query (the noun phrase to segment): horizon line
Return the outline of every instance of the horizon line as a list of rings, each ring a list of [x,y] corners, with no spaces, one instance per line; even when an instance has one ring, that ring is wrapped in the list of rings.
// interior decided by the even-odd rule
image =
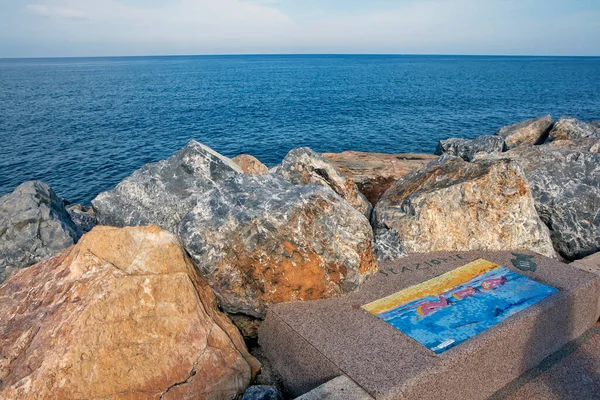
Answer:
[[[545,54],[541,55],[529,54],[470,54],[448,53],[337,53],[334,52],[330,53],[218,53],[196,54],[157,54],[135,55],[104,55],[82,56],[37,56],[15,57],[0,57],[0,60],[24,60],[57,59],[99,58],[140,58],[159,57],[163,58],[172,57],[231,57],[254,56],[397,56],[432,56],[475,57],[517,57],[556,58],[598,58],[600,55],[557,55]]]

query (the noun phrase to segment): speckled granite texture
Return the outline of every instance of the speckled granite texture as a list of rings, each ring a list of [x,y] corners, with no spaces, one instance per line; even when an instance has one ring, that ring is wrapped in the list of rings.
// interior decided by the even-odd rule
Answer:
[[[515,258],[510,252],[469,252],[465,253],[428,253],[380,263],[381,272],[364,284],[359,291],[339,298],[309,302],[283,303],[270,307],[266,320],[259,333],[259,341],[290,394],[298,396],[336,376],[345,374],[378,400],[407,399],[485,399],[593,326],[596,321],[600,280],[598,276],[537,254],[533,259],[537,265],[536,271],[522,271],[515,268],[510,261]],[[547,298],[442,354],[437,355],[386,323],[360,308],[363,305],[452,270],[479,258],[484,258],[560,290],[560,292]]]
[[[565,400],[570,399],[587,400],[600,399],[600,325],[585,334],[585,339],[579,343],[571,343],[545,360],[541,364],[507,386],[490,398],[490,400]]]

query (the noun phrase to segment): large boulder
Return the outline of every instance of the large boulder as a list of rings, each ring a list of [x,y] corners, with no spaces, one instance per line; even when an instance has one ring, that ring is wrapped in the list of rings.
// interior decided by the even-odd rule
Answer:
[[[373,249],[373,236],[369,221],[330,189],[315,185],[294,185],[276,175],[240,175],[222,182],[198,200],[198,205],[180,222],[179,235],[188,251],[215,292],[224,310],[232,314],[244,314],[258,318],[264,317],[268,304],[296,300],[311,300],[331,297],[356,289],[366,278],[377,270]]]
[[[537,215],[529,186],[516,162],[509,160],[490,160],[484,159],[469,163],[457,157],[448,157],[431,163],[423,169],[402,178],[384,194],[374,211],[373,220],[376,231],[375,239],[379,258],[394,258],[404,253],[423,253],[437,251],[505,250],[531,250],[547,256],[555,256],[548,230]]]
[[[600,153],[600,136],[598,137],[591,137],[576,139],[561,139],[552,141],[548,143],[548,146],[559,149],[572,150],[586,152]]]
[[[546,139],[551,128],[552,128],[553,122],[551,115],[546,115],[541,117],[535,118],[508,126],[506,126],[498,130],[495,134],[503,137],[507,148],[510,149],[523,145],[535,145],[543,143]]]
[[[550,229],[555,249],[565,258],[571,260],[581,258],[600,250],[600,154],[556,149],[546,146],[538,146],[529,148],[517,149],[503,154],[504,157],[510,157],[519,162],[531,187],[537,210],[542,220]]]
[[[503,151],[505,146],[504,140],[501,136],[493,135],[484,135],[472,140],[459,138],[452,138],[440,141],[435,151],[435,155],[442,155],[447,154],[460,157],[467,161],[473,161],[476,155],[481,153],[488,154],[498,153]]]
[[[367,152],[346,151],[341,153],[323,153],[322,156],[328,160],[341,172],[346,176],[354,181],[361,192],[365,195],[372,205],[376,205],[383,193],[400,178],[423,167],[439,157],[429,154],[416,154],[411,153],[399,154],[373,153]]]
[[[50,259],[13,274],[0,288],[0,399],[180,399],[184,398],[213,399],[231,399],[241,395],[260,366],[248,352],[238,331],[218,308],[214,295],[184,252],[175,236],[155,226],[118,228],[100,226],[83,236],[77,245]]]
[[[566,116],[560,118],[555,124],[549,134],[549,142],[560,140],[574,140],[587,138],[595,136],[596,137],[600,137],[600,127],[599,127],[593,123],[586,123],[571,117]]]
[[[274,173],[295,184],[304,185],[318,185],[329,187],[347,202],[368,218],[369,218],[372,210],[372,206],[366,198],[358,189],[355,183],[344,175],[332,164],[325,158],[306,147],[291,150],[285,157],[280,165],[275,169]]]
[[[0,198],[0,284],[14,269],[26,267],[48,258],[73,244],[79,239],[81,232],[73,222],[65,208],[65,202],[48,185],[39,181],[29,181],[20,185],[11,193]]]
[[[251,174],[267,174],[269,171],[267,167],[256,158],[254,156],[246,154],[242,154],[230,159],[234,162],[241,168],[244,173]]]
[[[119,227],[154,224],[174,232],[181,219],[195,204],[197,197],[211,188],[218,182],[243,172],[238,165],[204,145],[192,140],[183,148],[167,159],[146,165],[121,182],[113,189],[98,195],[92,202],[99,224]]]

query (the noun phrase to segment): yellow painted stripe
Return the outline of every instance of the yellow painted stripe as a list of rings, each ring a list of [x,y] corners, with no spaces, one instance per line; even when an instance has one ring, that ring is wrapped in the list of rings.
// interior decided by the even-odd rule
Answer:
[[[363,306],[362,308],[375,315],[391,310],[399,306],[427,296],[436,296],[441,294],[486,272],[499,267],[498,265],[484,259],[479,259],[432,279],[414,286],[405,289],[396,293]]]

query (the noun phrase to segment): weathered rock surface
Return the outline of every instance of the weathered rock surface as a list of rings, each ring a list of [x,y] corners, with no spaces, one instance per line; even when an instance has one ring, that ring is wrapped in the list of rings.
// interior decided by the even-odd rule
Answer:
[[[318,185],[329,187],[347,202],[368,218],[369,218],[372,210],[372,206],[366,198],[358,189],[355,183],[344,175],[332,164],[325,158],[306,147],[291,150],[286,156],[274,172],[276,174],[294,184],[305,185]]]
[[[275,387],[271,386],[259,385],[255,385],[257,386],[252,386],[247,389],[242,398],[242,400],[284,400],[282,393]]]
[[[423,169],[402,178],[384,194],[374,211],[373,220],[376,231],[375,238],[379,259],[394,258],[403,253],[423,253],[437,251],[503,250],[531,250],[547,256],[555,256],[548,230],[537,215],[529,186],[516,162],[509,160],[478,160],[470,164],[455,156],[437,162],[433,162]]]
[[[118,228],[100,226],[83,236],[78,244],[50,259],[13,274],[0,288],[0,399],[72,399],[76,398],[115,399],[232,399],[242,394],[260,365],[248,352],[238,331],[218,308],[214,294],[195,268],[173,235],[155,226]]]
[[[530,148],[516,149],[507,153],[503,153],[503,157],[510,157],[519,162],[531,187],[537,211],[543,221],[550,229],[554,247],[564,258],[571,260],[581,258],[600,250],[600,154],[556,149],[546,146],[536,146]]]
[[[573,140],[586,138],[594,136],[600,137],[600,128],[592,123],[586,123],[571,117],[566,116],[560,118],[555,124],[549,134],[549,142],[560,140]]]
[[[154,224],[174,232],[181,219],[195,204],[197,197],[211,188],[218,182],[243,172],[238,165],[204,145],[192,140],[183,148],[165,160],[145,165],[117,185],[114,189],[100,194],[92,202],[97,217],[100,224],[120,227],[132,225],[145,225]]]
[[[495,134],[503,137],[507,148],[510,149],[523,145],[534,145],[543,143],[546,139],[551,128],[552,128],[553,120],[550,115],[535,118],[515,124],[504,127],[498,130]]]
[[[414,154],[410,153],[400,154],[373,153],[365,152],[345,151],[341,153],[324,153],[321,155],[328,160],[341,172],[356,183],[357,187],[367,198],[372,205],[375,205],[386,190],[400,178],[405,175],[420,169],[439,157],[429,154]]]
[[[440,155],[448,154],[460,157],[467,161],[473,161],[476,154],[481,153],[489,154],[503,152],[505,145],[504,140],[501,136],[493,135],[484,135],[475,139],[469,140],[470,139],[452,138],[440,141],[435,151],[435,155]]]
[[[63,199],[58,196],[48,185],[39,181],[29,181],[20,185],[11,193],[0,198],[0,284],[14,269],[26,267],[48,258],[75,243],[80,238],[80,233],[66,211]]]
[[[259,318],[264,317],[267,304],[295,300],[310,300],[331,297],[355,289],[377,269],[373,252],[372,231],[367,219],[328,188],[314,185],[294,185],[275,175],[240,175],[222,182],[199,199],[197,206],[180,222],[179,235],[188,251],[215,292],[224,310],[231,314],[245,314]]]
[[[93,209],[91,207],[83,206],[79,204],[66,206],[66,209],[71,219],[76,226],[82,234],[86,233],[92,230],[94,226],[98,225],[98,222]]]
[[[548,143],[548,146],[559,149],[572,150],[584,152],[600,153],[600,137],[586,137],[588,138],[572,139],[565,139],[555,140]]]
[[[254,156],[246,154],[242,154],[232,158],[232,161],[236,163],[242,170],[244,173],[251,174],[267,174],[269,171],[267,167],[256,158]]]

